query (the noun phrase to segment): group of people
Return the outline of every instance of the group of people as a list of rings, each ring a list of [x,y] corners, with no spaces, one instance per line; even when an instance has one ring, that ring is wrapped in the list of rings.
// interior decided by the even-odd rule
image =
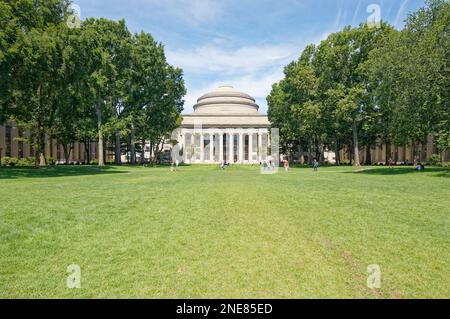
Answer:
[[[314,159],[313,164],[313,168],[314,172],[317,172],[318,171],[319,163],[316,159]],[[283,161],[284,165],[285,172],[288,172],[290,167],[290,164],[288,160],[285,160]]]
[[[415,160],[414,163],[410,163],[409,160],[406,160],[404,163],[404,165],[409,166],[410,164],[415,166],[415,170],[418,171],[424,171],[425,169],[425,165],[420,162],[418,161],[420,160]],[[389,158],[388,162],[389,168],[394,168],[395,164],[396,165],[398,164],[390,158]]]
[[[263,170],[264,171],[275,171],[276,166],[274,162],[272,162],[272,160],[260,162],[260,166]]]
[[[276,164],[271,160],[267,161],[263,161],[259,163],[261,168],[265,171],[275,171],[276,167]],[[177,160],[171,162],[171,172],[178,171],[179,164],[179,161]],[[285,170],[286,173],[289,172],[290,164],[288,160],[283,160],[283,166]],[[226,167],[230,167],[231,165],[230,163],[226,161],[223,161],[220,163],[220,167],[223,171]],[[313,168],[314,172],[318,172],[319,163],[318,161],[314,159],[313,164]]]

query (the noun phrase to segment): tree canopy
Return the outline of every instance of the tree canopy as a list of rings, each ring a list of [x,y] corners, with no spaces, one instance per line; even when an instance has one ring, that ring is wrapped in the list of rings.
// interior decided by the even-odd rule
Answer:
[[[337,164],[340,164],[339,152],[345,147],[351,152],[354,165],[360,165],[359,146],[363,145],[368,151],[378,143],[389,145],[404,145],[411,142],[425,144],[429,134],[434,135],[439,150],[443,152],[449,149],[450,121],[448,102],[449,84],[449,42],[450,6],[447,0],[429,0],[426,6],[408,16],[405,28],[399,32],[382,21],[380,28],[364,24],[355,28],[347,27],[341,31],[331,35],[317,46],[310,45],[305,48],[298,61],[294,61],[285,68],[285,78],[274,85],[271,93],[267,99],[269,106],[269,117],[275,127],[280,127],[283,151],[307,150],[311,158],[323,159],[324,148],[334,150],[337,155]]]
[[[147,33],[131,34],[124,20],[116,21],[90,18],[82,22],[80,26],[74,27],[68,20],[72,13],[69,0],[0,0],[0,122],[13,119],[20,128],[31,132],[29,139],[35,150],[36,165],[45,165],[45,136],[51,136],[62,146],[67,160],[74,142],[89,143],[96,138],[99,147],[98,156],[99,165],[105,165],[106,139],[114,144],[116,163],[120,165],[120,159],[124,151],[130,150],[133,164],[135,159],[136,137],[156,143],[160,137],[168,134],[180,124],[186,90],[184,84],[182,70],[169,65],[166,60],[163,46]]]

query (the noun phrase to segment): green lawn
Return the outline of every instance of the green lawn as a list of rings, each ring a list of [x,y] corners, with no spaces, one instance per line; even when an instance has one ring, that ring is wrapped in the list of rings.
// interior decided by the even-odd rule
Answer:
[[[212,166],[182,167],[179,172],[172,172],[166,167],[150,168],[108,167],[104,169],[71,166],[42,169],[0,169],[0,298],[98,298],[415,298],[450,298],[450,170],[428,168],[425,173],[414,172],[412,168],[367,168],[357,171],[351,168],[323,168],[315,175],[311,169],[292,169],[289,174],[261,175],[256,167],[234,167],[224,171]],[[367,266],[378,263],[382,272],[382,287],[378,291],[367,288]],[[81,289],[67,289],[67,266],[74,263],[81,266]]]

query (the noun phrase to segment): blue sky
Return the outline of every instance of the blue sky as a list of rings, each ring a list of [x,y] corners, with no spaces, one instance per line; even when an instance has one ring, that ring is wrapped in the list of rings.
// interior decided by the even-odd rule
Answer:
[[[255,97],[263,113],[267,110],[266,97],[270,92],[272,84],[282,79],[284,66],[298,57],[308,43],[318,43],[332,33],[338,31],[347,25],[356,25],[366,21],[371,14],[366,11],[369,5],[376,4],[381,10],[381,18],[398,28],[402,28],[404,20],[409,12],[414,11],[425,4],[423,0],[237,0],[73,0],[79,6],[82,20],[88,17],[104,17],[112,19],[125,19],[130,30],[135,33],[143,30],[152,34],[156,40],[164,44],[169,63],[183,68],[188,91],[184,113],[190,113],[197,98],[206,92],[220,85],[231,85]]]

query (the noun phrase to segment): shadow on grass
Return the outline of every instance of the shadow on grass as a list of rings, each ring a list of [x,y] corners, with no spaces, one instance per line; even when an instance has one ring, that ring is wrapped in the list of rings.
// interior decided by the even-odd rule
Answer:
[[[428,176],[441,177],[450,177],[450,169],[441,167],[426,167],[424,172],[419,172],[413,167],[403,167],[399,168],[371,168],[363,169],[356,171],[348,171],[344,173],[375,175],[396,175],[415,174],[419,175],[424,174]],[[432,173],[431,175],[427,173]]]
[[[33,168],[29,167],[11,168],[0,168],[0,179],[34,178],[46,178],[59,177],[80,176],[93,175],[116,174],[127,173],[127,171],[117,170],[113,167],[109,166],[102,167],[102,168],[94,166],[50,166],[52,167]]]

